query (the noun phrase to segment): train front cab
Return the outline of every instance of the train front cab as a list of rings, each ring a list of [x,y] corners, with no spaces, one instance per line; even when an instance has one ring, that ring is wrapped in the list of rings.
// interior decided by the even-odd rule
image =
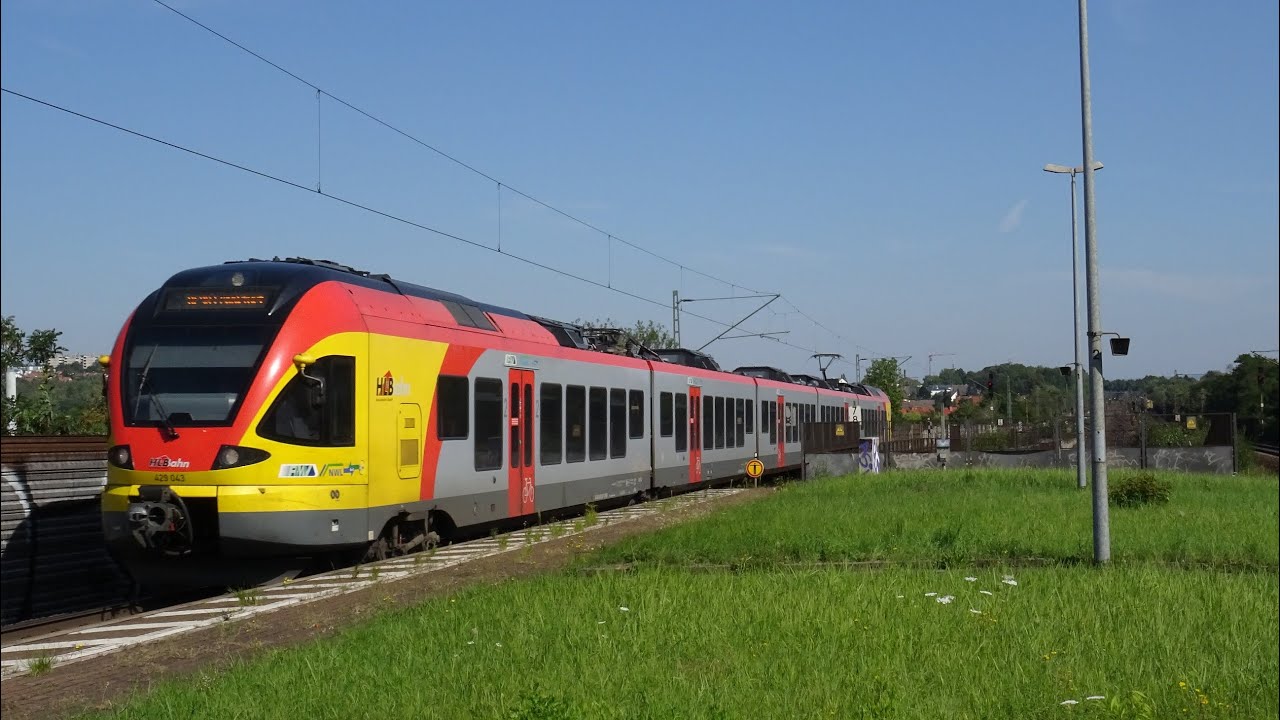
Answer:
[[[369,541],[367,432],[369,389],[356,379],[367,375],[368,334],[361,332],[360,319],[337,288],[321,285],[306,292],[282,318],[269,318],[265,312],[213,312],[178,315],[154,307],[165,299],[164,290],[147,299],[122,332],[110,359],[108,393],[112,424],[107,483],[102,498],[103,528],[109,550],[143,585],[250,584],[296,569],[307,559],[364,548]],[[352,331],[325,335],[314,320],[321,316],[330,327],[348,324]]]

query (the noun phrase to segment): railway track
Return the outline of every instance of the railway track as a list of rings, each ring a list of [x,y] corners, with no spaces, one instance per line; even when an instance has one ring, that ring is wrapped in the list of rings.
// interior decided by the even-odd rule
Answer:
[[[1258,443],[1254,445],[1254,452],[1271,457],[1280,457],[1280,446],[1273,444]]]
[[[309,576],[299,580],[210,597],[94,624],[60,629],[37,635],[0,644],[0,680],[30,673],[33,668],[44,669],[87,660],[225,622],[233,622],[407,578],[418,576],[487,557],[515,551],[537,544],[739,493],[739,488],[710,488],[637,505],[632,505],[601,512],[592,519],[582,516],[454,544],[423,552]]]

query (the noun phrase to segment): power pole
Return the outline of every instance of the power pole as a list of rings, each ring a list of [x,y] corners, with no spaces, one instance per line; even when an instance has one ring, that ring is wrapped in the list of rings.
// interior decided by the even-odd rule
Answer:
[[[1103,331],[1100,315],[1100,302],[1095,203],[1094,164],[1087,22],[1087,0],[1078,0],[1081,104],[1084,192],[1086,276],[1093,446],[1092,451],[1093,483],[1093,532],[1095,562],[1099,564],[1110,563],[1110,552],[1105,403],[1101,340]]]
[[[672,312],[673,314],[673,335],[676,346],[681,348],[680,338],[681,334],[680,327],[680,300],[678,290],[673,290]]]
[[[928,353],[928,375],[932,377],[932,361],[935,357],[954,356],[954,353]]]

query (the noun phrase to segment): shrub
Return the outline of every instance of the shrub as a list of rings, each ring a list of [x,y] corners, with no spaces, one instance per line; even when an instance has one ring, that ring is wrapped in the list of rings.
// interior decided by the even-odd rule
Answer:
[[[1107,489],[1110,503],[1119,507],[1134,507],[1150,504],[1163,504],[1168,502],[1171,491],[1170,484],[1161,480],[1152,473],[1143,473],[1136,475],[1120,478]]]

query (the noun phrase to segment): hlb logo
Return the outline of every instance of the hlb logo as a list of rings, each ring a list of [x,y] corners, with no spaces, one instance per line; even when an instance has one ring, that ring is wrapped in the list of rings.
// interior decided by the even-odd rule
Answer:
[[[394,378],[389,370],[382,377],[377,380],[376,385],[376,396],[390,396],[394,394]]]
[[[190,461],[180,458],[170,458],[166,455],[162,456],[154,457],[149,460],[148,466],[151,468],[190,468]]]

